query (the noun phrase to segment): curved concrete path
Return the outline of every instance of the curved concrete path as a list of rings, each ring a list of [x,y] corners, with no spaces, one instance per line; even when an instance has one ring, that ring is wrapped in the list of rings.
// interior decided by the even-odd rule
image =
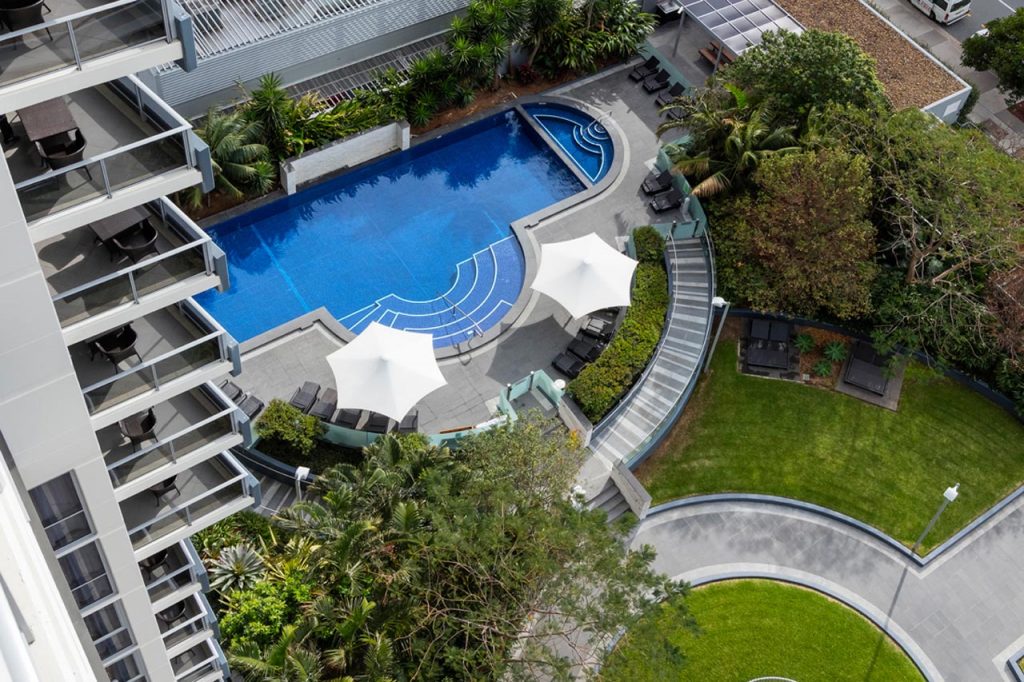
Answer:
[[[977,682],[1011,679],[1006,660],[1024,647],[1024,502],[1019,499],[923,569],[869,533],[819,514],[767,502],[709,501],[661,511],[655,510],[637,527],[632,545],[650,544],[657,549],[656,569],[669,575],[698,584],[726,577],[754,576],[778,578],[812,586],[847,602],[882,626],[907,649],[930,680]],[[785,671],[764,671],[781,675]]]

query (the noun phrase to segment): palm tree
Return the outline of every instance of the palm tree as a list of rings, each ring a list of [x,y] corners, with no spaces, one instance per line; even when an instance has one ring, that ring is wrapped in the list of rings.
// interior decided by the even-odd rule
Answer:
[[[526,20],[523,35],[524,43],[531,46],[531,50],[525,65],[532,67],[535,59],[542,46],[553,32],[571,6],[566,0],[528,0],[526,7]]]
[[[242,647],[238,651],[227,653],[230,664],[240,670],[247,682],[352,682],[353,678],[346,676],[327,677],[328,670],[320,651],[316,649],[314,644],[304,642],[296,625],[288,625],[283,628],[278,641],[262,652],[254,646]]]
[[[259,142],[263,134],[262,128],[258,123],[247,120],[237,113],[222,113],[211,109],[201,126],[193,131],[209,146],[216,189],[235,199],[242,199],[247,191],[262,195],[272,188],[275,180],[275,170],[268,160],[269,152],[267,146]],[[187,203],[194,208],[202,206],[203,194],[201,187],[197,186],[185,191]]]
[[[244,110],[246,117],[261,124],[270,153],[277,159],[286,158],[289,154],[289,132],[295,119],[294,102],[283,86],[281,78],[277,74],[267,73],[259,79],[258,87],[251,93],[251,97]]]

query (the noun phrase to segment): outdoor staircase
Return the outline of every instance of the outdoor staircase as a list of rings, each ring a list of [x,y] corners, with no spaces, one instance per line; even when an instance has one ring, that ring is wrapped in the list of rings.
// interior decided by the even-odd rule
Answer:
[[[515,237],[511,235],[479,251],[457,265],[455,278],[448,291],[434,298],[425,300],[409,300],[392,293],[381,298],[373,303],[338,320],[357,335],[373,321],[398,329],[433,334],[435,347],[444,347],[467,341],[497,324],[508,312],[522,289],[524,274],[523,254]]]
[[[263,495],[260,506],[256,511],[265,516],[272,516],[280,510],[294,503],[296,496],[294,484],[280,481],[266,474],[257,475]]]
[[[591,442],[591,450],[609,462],[630,462],[642,453],[642,449],[675,415],[677,405],[692,382],[696,381],[711,322],[713,289],[712,267],[703,239],[693,238],[666,242],[671,298],[666,331],[658,349],[643,376],[617,407],[596,426]]]
[[[630,511],[629,505],[619,488],[610,477],[604,488],[592,499],[587,502],[588,509],[600,509],[606,512],[608,523],[612,523],[625,513]]]

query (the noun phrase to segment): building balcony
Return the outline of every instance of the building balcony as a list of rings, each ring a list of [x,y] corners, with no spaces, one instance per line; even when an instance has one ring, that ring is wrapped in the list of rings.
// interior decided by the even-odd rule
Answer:
[[[229,671],[225,657],[211,630],[206,639],[194,645],[185,651],[171,658],[171,665],[175,678],[175,682],[216,682],[228,678]]]
[[[129,437],[121,423],[109,425],[96,433],[118,500],[125,499],[149,488],[170,476],[243,442],[252,442],[251,429],[247,418],[219,389],[209,383],[160,403],[151,408],[154,424],[144,439]]]
[[[191,595],[210,589],[205,567],[190,540],[186,538],[178,543],[144,559],[139,565],[155,613],[161,611]]]
[[[11,29],[6,22],[0,33],[0,99],[17,108],[49,99],[56,95],[102,83],[176,60],[182,65],[194,60],[195,50],[190,18],[172,0],[122,0],[114,2],[98,2],[94,0],[47,0],[48,12],[30,0],[18,3],[29,7],[8,15],[19,28]]]
[[[230,453],[225,452],[167,479],[157,486],[120,502],[120,507],[137,559],[142,560],[239,511],[259,504],[261,498],[259,483]]]
[[[157,623],[166,649],[170,658],[189,650],[193,646],[208,638],[210,633],[216,633],[216,616],[202,592],[198,592],[155,612]]]
[[[74,343],[127,323],[133,319],[216,286],[224,290],[228,283],[227,261],[222,250],[200,229],[167,199],[162,199],[111,217],[118,224],[141,224],[148,227],[127,229],[123,235],[134,229],[146,238],[143,248],[124,252],[117,244],[131,244],[131,237],[114,237],[103,243],[92,225],[80,227],[36,244],[37,254],[52,297],[53,303],[68,343]]]
[[[68,348],[96,431],[134,417],[149,408],[230,372],[238,373],[240,365],[237,342],[193,301],[187,300],[135,320],[129,325],[98,338],[77,343]]]
[[[35,131],[26,131],[26,122],[16,109],[4,108],[20,141],[4,152],[33,241],[38,242],[203,182],[207,188],[213,187],[208,148],[191,131],[191,126],[132,76],[55,98],[46,104],[47,110],[33,113]],[[32,135],[46,135],[58,129],[57,137],[72,138],[80,134],[85,146],[80,159],[62,167],[48,168]]]

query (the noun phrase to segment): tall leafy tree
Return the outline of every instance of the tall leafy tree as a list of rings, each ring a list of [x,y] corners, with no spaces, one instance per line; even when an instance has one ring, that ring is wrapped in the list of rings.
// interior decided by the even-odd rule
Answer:
[[[1012,15],[992,20],[986,24],[987,34],[970,36],[962,45],[962,61],[964,65],[980,70],[992,70],[999,79],[1000,87],[1009,104],[1024,99],[1024,8],[1018,8]]]

